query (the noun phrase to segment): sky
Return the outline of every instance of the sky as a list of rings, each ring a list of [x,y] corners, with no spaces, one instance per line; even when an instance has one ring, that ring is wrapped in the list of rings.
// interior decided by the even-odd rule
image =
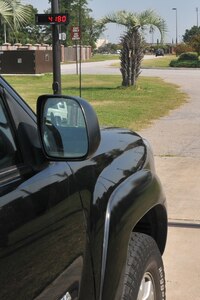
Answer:
[[[186,29],[189,29],[193,26],[198,24],[200,26],[200,0],[192,0],[188,1],[184,0],[128,0],[88,0],[88,7],[92,9],[91,16],[96,19],[100,19],[106,15],[120,10],[124,10],[139,13],[147,9],[153,9],[159,16],[165,20],[167,25],[168,31],[165,37],[165,42],[171,42],[176,40],[176,11],[171,8],[177,8],[177,34],[178,42],[182,42],[182,37]],[[112,24],[108,25],[103,37],[107,39],[111,42],[118,42],[123,31],[122,27]],[[47,0],[24,0],[23,3],[27,3],[31,4],[38,9],[39,13],[43,13],[46,8],[51,7]],[[150,34],[147,30],[146,34],[146,38],[147,42],[156,42],[159,37],[159,33],[155,31],[154,35]]]

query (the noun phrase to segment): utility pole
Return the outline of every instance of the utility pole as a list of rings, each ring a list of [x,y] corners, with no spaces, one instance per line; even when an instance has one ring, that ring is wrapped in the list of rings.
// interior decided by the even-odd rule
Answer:
[[[196,11],[197,19],[197,27],[199,27],[199,23],[198,12],[198,7],[196,7]]]
[[[173,9],[176,13],[176,46],[178,43],[178,23],[177,12],[177,8],[172,8],[172,11]]]
[[[79,90],[80,94],[79,92],[80,98],[82,95],[82,40],[81,36],[82,32],[82,16],[81,11],[82,5],[81,5],[82,3],[81,2],[83,1],[79,0],[79,22],[80,34],[80,38],[79,42],[80,46],[79,61]]]
[[[69,22],[69,18],[68,13],[59,13],[59,0],[51,0],[51,7],[52,13],[50,14],[36,14],[35,16],[35,20],[37,25],[50,25],[52,28],[52,43],[53,65],[53,82],[52,87],[54,95],[55,94],[61,94],[61,57],[60,36],[60,25],[63,24],[67,25]]]
[[[53,61],[53,82],[52,87],[54,95],[55,94],[61,94],[61,68],[60,64],[61,58],[61,53],[59,37],[59,33],[60,25],[58,24],[53,24],[52,27],[52,41]],[[52,14],[55,14],[59,13],[59,5],[58,0],[51,0],[51,6]]]

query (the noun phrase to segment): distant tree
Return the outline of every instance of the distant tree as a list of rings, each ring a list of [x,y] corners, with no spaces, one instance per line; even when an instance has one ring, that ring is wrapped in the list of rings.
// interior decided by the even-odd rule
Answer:
[[[100,53],[109,53],[113,54],[111,53],[116,53],[117,50],[121,50],[121,46],[117,44],[112,43],[108,43],[103,46],[99,47],[97,52]]]
[[[70,22],[68,26],[61,26],[61,32],[65,32],[67,37],[67,39],[65,43],[68,47],[68,45],[73,45],[74,43],[75,42],[71,40],[71,27],[74,26],[80,26],[81,28],[81,43],[85,45],[89,45],[93,48],[95,47],[95,43],[101,34],[103,32],[104,28],[101,23],[98,23],[95,19],[90,16],[91,11],[92,10],[88,8],[88,1],[86,0],[60,0],[59,2],[60,8],[60,12],[68,12],[70,20]],[[47,32],[51,30],[46,28]]]
[[[177,45],[174,49],[177,56],[181,55],[182,53],[189,52],[193,52],[194,50],[191,44],[183,43],[181,43]]]
[[[193,37],[199,34],[200,34],[200,27],[194,26],[190,29],[188,29],[186,30],[184,35],[183,36],[183,40],[185,43],[189,43]]]
[[[163,41],[164,34],[166,31],[166,25],[165,21],[152,10],[147,10],[141,13],[133,13],[124,11],[120,11],[104,17],[101,21],[104,25],[108,23],[115,23],[123,26],[126,28],[126,32],[121,39],[123,49],[121,53],[121,71],[123,79],[122,81],[122,85],[125,86],[135,85],[140,72],[141,61],[143,56],[144,44],[144,40],[142,34],[146,28],[150,27],[152,31],[152,29],[157,28],[161,35],[161,41]]]
[[[70,20],[70,22],[68,26],[62,26],[62,32],[66,32],[67,36],[66,46],[67,45],[71,45],[74,43],[71,39],[71,27],[74,26],[81,26],[81,38],[83,43],[86,44],[86,39],[88,42],[88,38],[85,28],[86,30],[86,21],[89,17],[89,14],[91,10],[87,7],[87,0],[67,0],[69,1],[64,0],[60,0],[60,11],[63,12],[68,12]]]
[[[195,35],[191,38],[190,43],[193,48],[196,53],[197,51],[198,57],[200,54],[200,33]]]
[[[86,45],[90,45],[94,50],[96,47],[96,43],[100,36],[103,32],[105,30],[104,26],[93,18],[88,16],[89,17],[85,19],[85,25],[82,26],[82,30],[86,34],[82,35],[82,43]]]

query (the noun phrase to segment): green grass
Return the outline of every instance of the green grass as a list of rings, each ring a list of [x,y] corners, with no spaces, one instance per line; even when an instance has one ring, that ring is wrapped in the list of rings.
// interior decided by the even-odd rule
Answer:
[[[109,60],[115,60],[119,59],[119,55],[117,54],[94,54],[90,59],[85,62],[95,62]]]
[[[172,60],[176,58],[176,56],[174,55],[167,55],[163,57],[156,57],[153,55],[152,54],[152,59],[143,59],[142,62],[141,67],[144,68],[168,68],[171,61]],[[112,65],[114,67],[120,67],[120,62]]]
[[[172,59],[176,58],[176,56],[174,55],[166,55],[163,57],[155,57],[155,56],[151,59],[147,59],[142,61],[142,67],[151,68],[165,68],[169,67],[169,65]]]
[[[101,126],[116,126],[130,128],[136,130],[138,130],[147,126],[154,120],[169,113],[169,111],[176,108],[186,101],[186,95],[181,92],[176,85],[170,84],[165,82],[159,78],[150,78],[140,77],[136,87],[124,88],[121,87],[121,76],[115,75],[84,75],[82,78],[82,97],[88,100],[93,106],[97,113]],[[28,102],[31,107],[35,110],[36,100],[39,95],[42,94],[52,93],[51,87],[52,85],[52,75],[44,75],[46,76],[34,77],[35,76],[27,77],[23,76],[13,77],[7,77],[8,82],[12,84],[22,97]],[[74,95],[79,95],[79,78],[75,75],[64,75],[62,78],[62,86],[63,94]]]
[[[92,58],[82,61],[82,63],[92,62],[96,62],[110,60],[117,60],[119,59],[119,55],[117,54],[95,54],[92,56],[90,57]],[[76,62],[74,61],[68,61],[64,62],[64,64],[72,64]]]

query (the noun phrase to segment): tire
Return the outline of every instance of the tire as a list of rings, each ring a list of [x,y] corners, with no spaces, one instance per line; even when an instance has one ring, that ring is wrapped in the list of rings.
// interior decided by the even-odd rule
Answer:
[[[144,234],[138,233],[132,233],[129,244],[127,262],[125,273],[123,293],[122,300],[165,300],[165,280],[164,269],[161,255],[156,243],[150,236]]]

